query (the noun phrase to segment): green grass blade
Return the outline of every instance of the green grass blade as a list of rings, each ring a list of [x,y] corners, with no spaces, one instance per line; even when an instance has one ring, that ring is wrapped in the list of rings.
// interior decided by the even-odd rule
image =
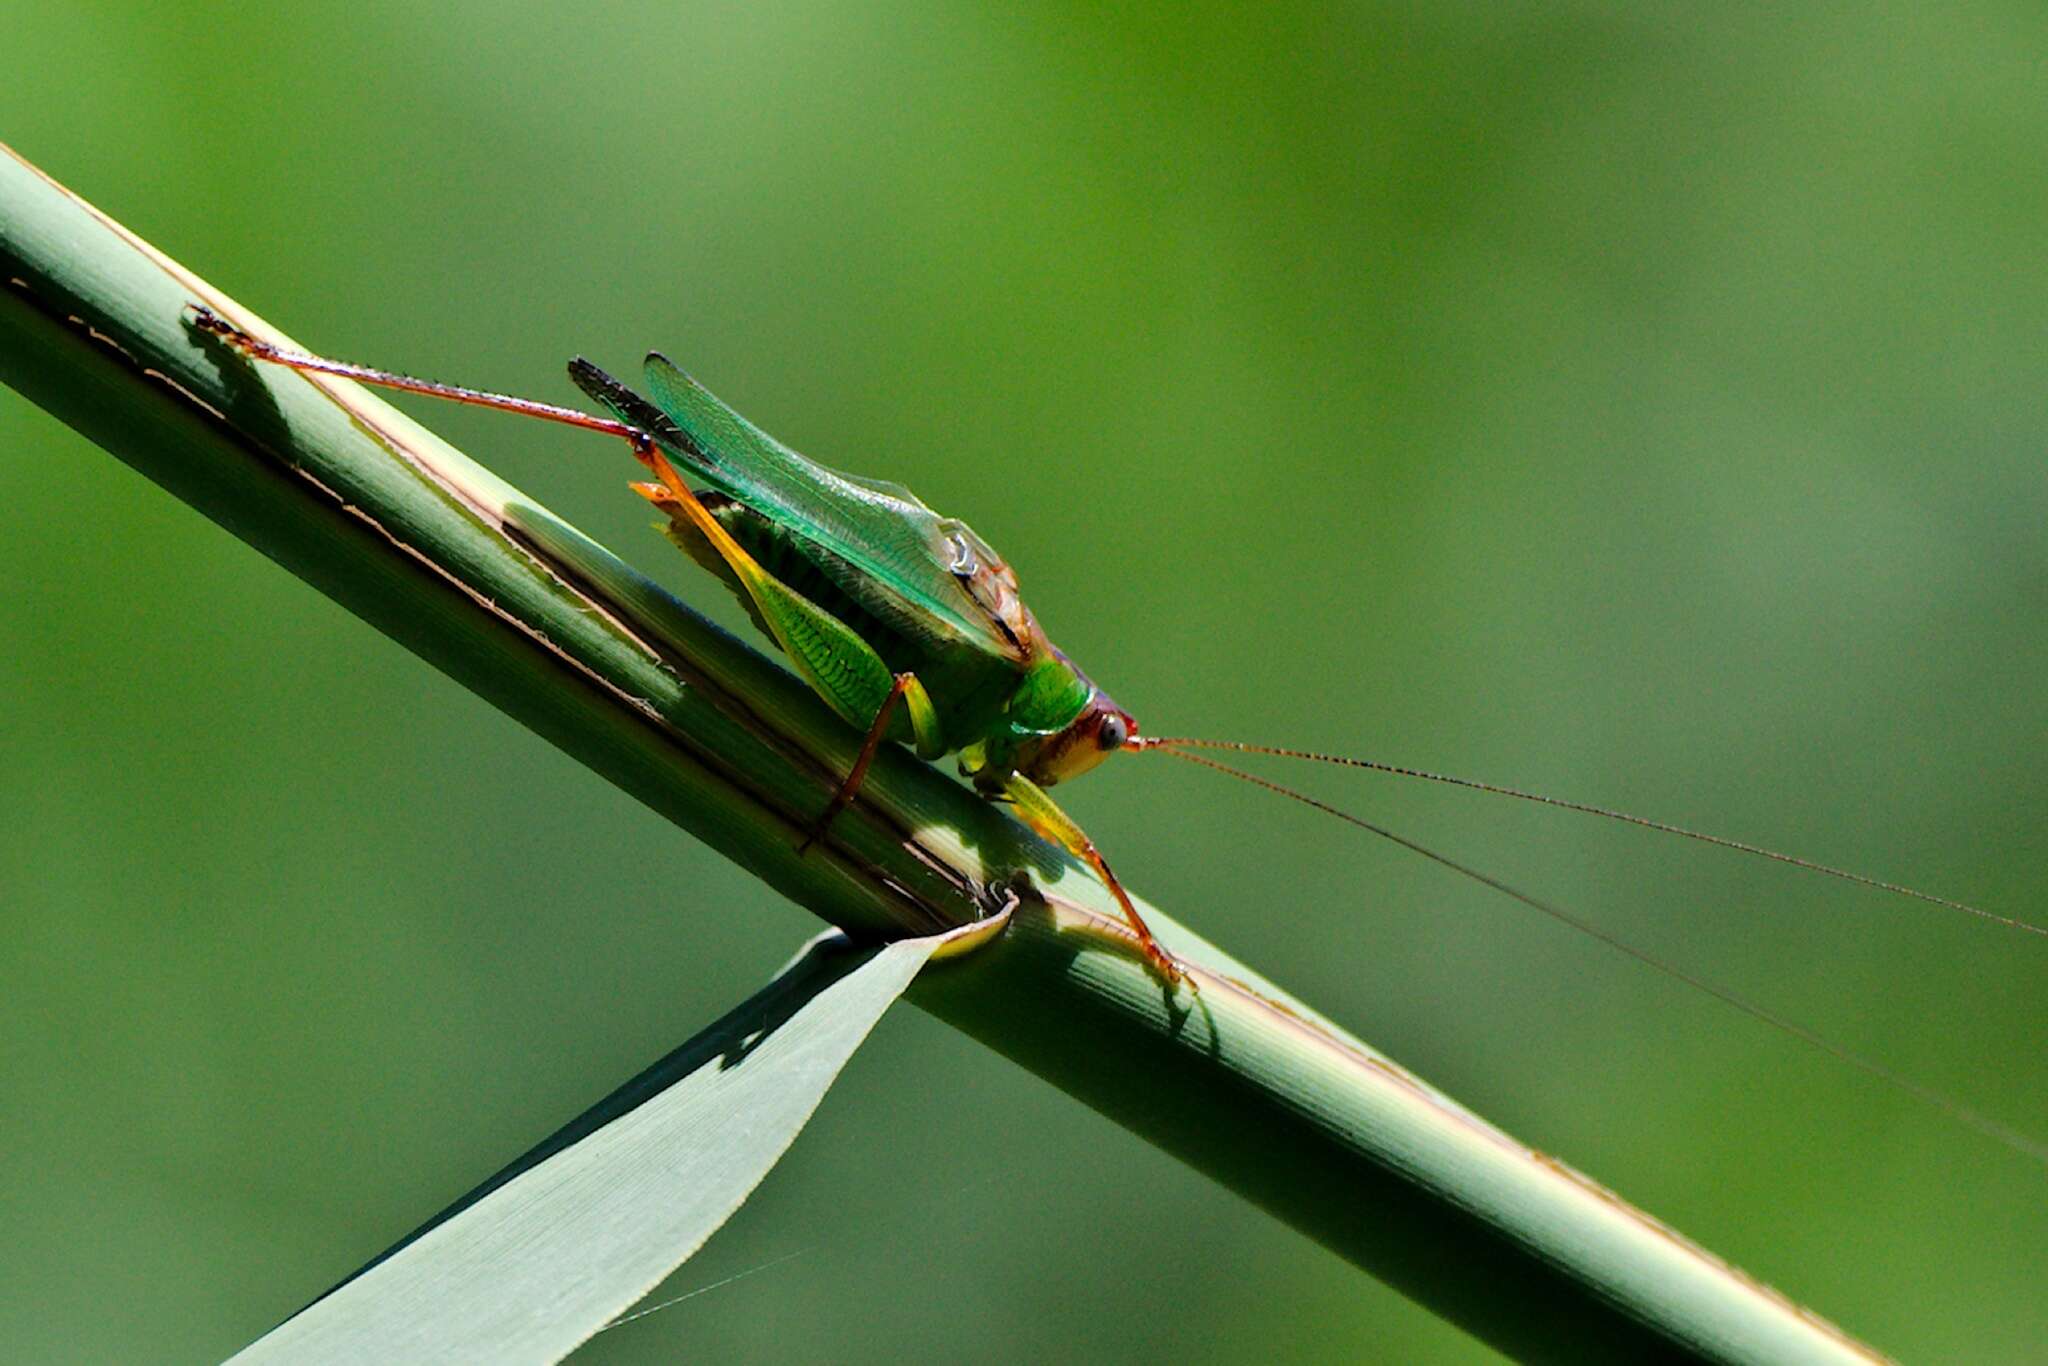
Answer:
[[[665,816],[826,918],[861,934],[927,933],[983,915],[1017,877],[1025,893],[1007,935],[953,970],[913,984],[909,997],[1486,1340],[1525,1359],[1637,1361],[1671,1355],[1772,1362],[1868,1360],[1867,1350],[1565,1167],[1518,1144],[1149,906],[1145,915],[1163,941],[1195,965],[1202,996],[1169,1004],[1120,931],[1108,895],[1083,869],[938,772],[895,750],[881,755],[859,800],[807,857],[796,846],[859,740],[783,670],[721,632],[375,397],[348,384],[251,367],[194,337],[181,320],[186,305],[202,301],[245,330],[276,337],[261,320],[97,214],[16,158],[0,162],[0,377]]]
[[[688,1259],[732,1215],[785,1152],[860,1043],[947,937],[927,936],[857,953],[840,933],[826,932],[757,995],[637,1077],[384,1256],[231,1359],[246,1366],[393,1361],[554,1362],[599,1331]]]

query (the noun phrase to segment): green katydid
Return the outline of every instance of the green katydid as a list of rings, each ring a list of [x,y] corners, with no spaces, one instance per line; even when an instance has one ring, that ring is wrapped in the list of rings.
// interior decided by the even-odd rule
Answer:
[[[670,539],[734,590],[759,628],[779,645],[801,678],[866,738],[849,772],[819,816],[810,839],[821,833],[856,794],[877,748],[885,739],[908,743],[926,760],[957,752],[961,769],[983,793],[1010,803],[1029,825],[1087,862],[1112,892],[1147,958],[1171,981],[1182,974],[1159,944],[1093,842],[1051,799],[1044,789],[1089,770],[1134,737],[1137,723],[1051,642],[1019,594],[1015,574],[969,526],[933,512],[901,486],[827,470],[775,441],[657,353],[645,362],[653,404],[585,360],[571,363],[572,379],[632,430],[633,452],[657,478],[631,487],[670,516]],[[712,492],[695,492],[677,472],[672,457]]]
[[[1171,985],[1185,976],[1178,962],[1157,942],[1092,839],[1052,801],[1045,789],[1090,770],[1118,750],[1160,750],[1209,766],[1317,807],[1502,891],[1750,1014],[1805,1038],[1977,1124],[1966,1110],[1611,937],[1558,909],[1369,822],[1188,750],[1203,748],[1281,755],[1428,779],[1624,821],[1915,898],[2041,935],[2046,929],[1886,881],[1628,813],[1391,764],[1239,742],[1139,736],[1137,722],[1052,644],[1020,596],[1016,575],[966,523],[939,515],[898,484],[827,470],[767,435],[657,352],[644,363],[651,402],[581,357],[568,367],[573,381],[613,417],[480,390],[440,384],[282,348],[249,336],[202,308],[196,323],[254,359],[555,421],[625,439],[654,479],[631,486],[669,516],[669,538],[727,584],[807,685],[865,738],[846,776],[822,808],[805,844],[818,837],[854,797],[880,744],[898,740],[929,760],[952,752],[981,793],[1012,805],[1025,822],[1090,865],[1118,902],[1141,951]]]
[[[855,761],[805,841],[815,839],[854,797],[881,742],[907,742],[926,760],[954,752],[980,792],[1011,804],[1027,824],[1087,862],[1112,892],[1144,954],[1169,982],[1179,982],[1182,971],[1153,935],[1093,842],[1050,798],[1045,789],[1094,767],[1134,737],[1136,722],[1051,643],[1019,594],[1016,576],[966,523],[936,514],[901,486],[824,469],[765,434],[658,353],[645,363],[652,403],[580,357],[569,368],[577,385],[617,416],[613,420],[513,397],[437,384],[274,347],[202,311],[197,324],[258,359],[553,420],[625,438],[654,479],[631,487],[670,516],[670,539],[734,590],[758,626],[782,649],[797,674],[840,716],[867,736]],[[703,492],[684,482],[678,462]]]

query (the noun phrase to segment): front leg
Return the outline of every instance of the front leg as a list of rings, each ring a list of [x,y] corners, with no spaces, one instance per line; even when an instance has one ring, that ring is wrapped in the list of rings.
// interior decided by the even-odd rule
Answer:
[[[1090,865],[1117,901],[1147,960],[1170,987],[1189,980],[1186,969],[1158,942],[1092,840],[1036,783],[1014,771],[1003,780],[1000,791],[1033,830],[1056,842]]]

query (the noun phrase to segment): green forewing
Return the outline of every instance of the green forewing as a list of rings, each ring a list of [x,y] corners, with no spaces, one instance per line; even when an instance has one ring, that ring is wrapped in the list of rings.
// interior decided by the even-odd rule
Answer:
[[[853,569],[840,585],[901,627],[948,637],[979,652],[1021,663],[1024,648],[998,625],[968,591],[961,576],[977,567],[979,538],[961,522],[938,515],[900,485],[840,473],[813,462],[757,428],[657,352],[648,356],[645,374],[653,399],[687,441],[674,450],[689,472],[826,551],[826,571]]]

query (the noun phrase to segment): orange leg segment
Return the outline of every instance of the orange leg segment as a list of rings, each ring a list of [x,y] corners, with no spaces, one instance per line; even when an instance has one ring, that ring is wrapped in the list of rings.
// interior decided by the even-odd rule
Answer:
[[[894,711],[909,687],[913,675],[896,674],[894,683],[879,708],[850,771],[799,847],[800,855],[825,834],[831,823],[851,802],[862,784],[875,755],[886,736]]]
[[[1194,984],[1181,964],[1158,942],[1091,838],[1036,784],[1020,774],[1011,773],[1000,790],[1030,827],[1061,845],[1090,866],[1112,894],[1147,960],[1169,985]]]
[[[1130,898],[1094,844],[1084,836],[1083,846],[1076,851],[1093,868],[1116,899],[1126,919],[1138,940],[1141,951],[1168,982],[1177,985],[1184,981],[1191,981],[1178,961],[1159,943],[1135,908]]]

